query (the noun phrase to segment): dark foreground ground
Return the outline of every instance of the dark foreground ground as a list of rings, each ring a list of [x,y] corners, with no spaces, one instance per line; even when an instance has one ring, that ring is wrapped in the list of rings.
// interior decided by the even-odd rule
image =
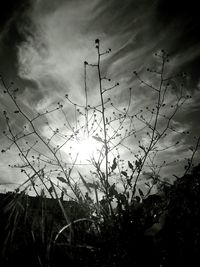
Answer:
[[[200,166],[196,166],[192,172],[177,180],[173,186],[164,188],[160,194],[147,197],[142,201],[133,201],[132,205],[127,206],[122,197],[116,210],[116,214],[108,216],[103,213],[102,218],[92,216],[90,206],[82,203],[61,201],[69,220],[76,222],[65,229],[60,235],[56,236],[63,226],[68,225],[57,200],[49,199],[42,197],[30,197],[24,194],[0,194],[0,267],[12,266],[43,267],[62,267],[73,266],[88,267],[145,266],[165,267],[178,266],[200,266]]]

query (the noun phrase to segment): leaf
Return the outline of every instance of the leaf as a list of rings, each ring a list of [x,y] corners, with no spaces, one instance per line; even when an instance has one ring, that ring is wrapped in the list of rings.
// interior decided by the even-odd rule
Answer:
[[[92,200],[87,191],[85,194],[85,196],[86,200],[90,202],[92,202]]]
[[[70,177],[72,170],[72,168],[69,168],[68,178],[69,177]]]
[[[68,193],[66,188],[64,187],[62,187],[62,192],[64,192],[67,196]]]
[[[145,152],[146,152],[145,148],[143,146],[139,145],[140,148]]]
[[[116,169],[117,165],[116,158],[114,158],[113,161],[113,163],[111,167],[112,171],[114,171]]]
[[[112,196],[110,197],[118,195],[118,193],[115,188],[115,182],[111,187],[110,185],[109,192],[109,196]]]
[[[66,179],[62,177],[58,176],[57,179],[63,183],[66,183]]]
[[[143,198],[144,196],[144,194],[141,189],[138,189],[139,193]]]
[[[52,193],[53,189],[52,186],[49,188],[48,189],[49,193]]]
[[[192,145],[191,147],[188,148],[193,152],[194,149]]]
[[[117,199],[121,201],[122,204],[126,204],[126,196],[124,194],[120,193],[118,194],[117,195]]]
[[[131,187],[132,186],[131,182],[132,178],[132,176],[128,179],[127,180],[127,184]]]
[[[136,160],[135,164],[137,169],[139,170],[137,171],[140,171],[142,166],[142,160],[140,159],[138,160]]]
[[[87,186],[91,188],[96,189],[94,188],[98,189],[98,185],[94,183],[87,183]]]
[[[141,197],[137,196],[135,198],[138,203],[140,202],[140,198]]]
[[[133,166],[130,161],[128,161],[128,165],[131,170],[133,170]]]
[[[93,137],[96,141],[104,143],[104,142],[100,137],[92,136],[92,139]]]
[[[122,171],[121,170],[121,174],[125,176],[126,178],[128,176],[127,173],[128,172]]]
[[[19,188],[18,187],[15,191],[17,194],[19,192]]]
[[[146,186],[150,188],[150,185],[147,183],[145,183]]]
[[[90,187],[89,187],[87,182],[86,182],[84,178],[80,172],[78,172],[81,179],[84,185],[90,194],[91,192]]]

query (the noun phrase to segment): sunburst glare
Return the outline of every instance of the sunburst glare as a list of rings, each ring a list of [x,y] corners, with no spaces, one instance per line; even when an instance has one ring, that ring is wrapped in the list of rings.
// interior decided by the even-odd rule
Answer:
[[[68,144],[68,145],[63,147],[63,152],[69,155],[71,159],[71,160],[76,162],[76,164],[88,164],[90,163],[92,159],[97,159],[99,156],[100,151],[103,149],[103,143],[98,142],[96,138],[97,137],[89,136],[83,136],[85,135],[74,138],[72,141],[71,140]]]

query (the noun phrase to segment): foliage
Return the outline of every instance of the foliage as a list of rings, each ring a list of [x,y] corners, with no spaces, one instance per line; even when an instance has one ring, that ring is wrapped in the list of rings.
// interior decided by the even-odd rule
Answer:
[[[8,242],[0,245],[10,249],[2,251],[8,257],[3,257],[5,266],[14,266],[18,262],[22,266],[26,266],[28,261],[30,266],[59,266],[65,262],[69,266],[128,266],[131,264],[134,266],[145,266],[150,263],[153,266],[186,266],[199,263],[199,257],[198,253],[200,248],[199,217],[200,165],[192,169],[191,174],[187,174],[178,180],[171,186],[166,185],[164,190],[158,194],[148,196],[142,203],[135,201],[123,210],[119,201],[115,218],[107,216],[107,220],[98,220],[94,217],[93,220],[83,219],[82,209],[79,205],[72,217],[76,216],[72,225],[73,236],[70,237],[69,226],[58,233],[59,228],[64,222],[64,218],[59,210],[56,201],[42,197],[38,198],[32,198],[25,195],[13,194],[2,196],[1,212],[5,212],[1,220],[1,235],[9,234],[7,238],[2,238]],[[67,211],[72,203],[62,202]],[[23,209],[28,200],[29,206],[27,210]],[[42,213],[41,207],[46,202],[46,206]],[[73,203],[74,209],[77,203]]]
[[[160,244],[162,248],[162,255],[165,262],[165,266],[177,265],[182,266],[199,265],[200,261],[199,257],[200,241],[200,230],[199,226],[200,218],[200,202],[199,198],[200,190],[200,164],[192,169],[191,173],[187,173],[181,178],[177,180],[172,188],[167,193],[166,198],[168,202],[166,219],[165,226],[160,236]]]

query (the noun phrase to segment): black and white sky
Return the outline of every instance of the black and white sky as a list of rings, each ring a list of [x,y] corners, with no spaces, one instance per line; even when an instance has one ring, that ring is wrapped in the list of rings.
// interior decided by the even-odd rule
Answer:
[[[171,156],[184,158],[188,154],[188,149],[194,142],[193,136],[200,134],[199,118],[200,114],[200,78],[199,74],[200,64],[200,20],[198,3],[194,0],[94,0],[7,0],[1,2],[0,31],[0,72],[6,83],[13,81],[20,90],[20,101],[27,113],[44,110],[62,100],[65,94],[69,94],[76,101],[83,101],[83,61],[94,62],[96,55],[94,40],[99,38],[103,47],[112,48],[112,52],[105,61],[104,71],[112,76],[113,80],[121,83],[113,96],[119,106],[123,105],[127,100],[126,88],[133,87],[133,102],[136,108],[150,104],[151,95],[143,92],[134,79],[133,71],[137,69],[141,72],[152,63],[154,53],[161,49],[166,50],[170,55],[170,70],[172,74],[181,71],[189,73],[186,81],[187,93],[192,94],[192,99],[181,111],[174,122],[182,130],[191,132],[185,136],[181,136],[183,145],[181,149],[171,151]],[[16,173],[14,169],[6,167],[14,162],[16,156],[14,152],[9,151],[7,155],[0,155],[0,181],[3,185],[9,182],[16,182]],[[2,150],[7,141],[1,132],[5,129],[5,122],[2,114],[5,109],[12,110],[9,101],[0,90],[0,145]],[[13,123],[18,128],[23,127],[24,121],[13,117]],[[91,91],[91,97],[95,98],[95,92]],[[45,128],[42,132],[45,136]]]

